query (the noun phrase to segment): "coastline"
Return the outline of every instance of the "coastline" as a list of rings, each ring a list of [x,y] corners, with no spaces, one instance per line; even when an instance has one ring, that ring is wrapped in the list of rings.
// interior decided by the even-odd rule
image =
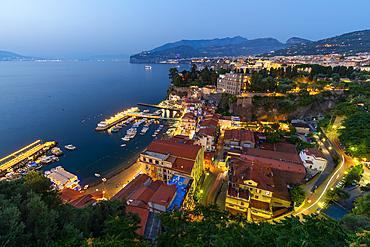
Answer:
[[[120,190],[122,189],[124,184],[128,184],[132,180],[133,180],[135,175],[141,171],[141,167],[138,161],[137,161],[141,153],[152,143],[148,143],[146,148],[137,153],[134,157],[129,160],[126,165],[123,164],[108,173],[105,177],[107,181],[103,183],[102,178],[97,178],[96,181],[90,184],[88,189],[82,191],[86,194],[92,193],[98,191],[105,190],[107,194],[108,199],[110,198]],[[165,124],[165,126],[160,134],[156,140],[162,139],[166,136],[166,132],[169,126]]]

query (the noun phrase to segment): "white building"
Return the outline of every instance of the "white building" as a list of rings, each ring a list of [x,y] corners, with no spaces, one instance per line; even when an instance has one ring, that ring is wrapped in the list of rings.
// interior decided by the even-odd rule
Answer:
[[[304,165],[307,169],[314,170],[323,171],[325,168],[328,161],[327,160],[324,154],[319,150],[315,148],[309,148],[302,150],[300,153],[300,157]]]

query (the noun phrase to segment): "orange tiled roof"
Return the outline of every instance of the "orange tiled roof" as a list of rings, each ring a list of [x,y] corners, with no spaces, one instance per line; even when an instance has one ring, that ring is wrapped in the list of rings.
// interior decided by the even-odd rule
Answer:
[[[198,154],[199,150],[201,150],[201,146],[195,145],[180,144],[169,140],[154,140],[147,149],[147,151],[157,152],[158,153],[167,154],[170,152],[172,156],[176,156],[195,160]]]
[[[162,205],[166,207],[168,207],[173,198],[176,194],[177,188],[175,184],[171,185],[162,185],[153,195],[150,199],[149,201],[156,204]]]
[[[225,130],[224,136],[224,140],[235,139],[242,141],[247,141],[247,140],[252,142],[255,143],[255,139],[254,134],[251,130],[243,130],[234,129],[230,130]]]
[[[302,164],[302,162],[298,154],[296,152],[295,154],[291,153],[282,152],[266,150],[259,149],[253,148],[247,148],[245,152],[246,152],[247,155],[252,155],[252,156],[269,158],[279,160],[293,162],[297,163]]]
[[[314,156],[322,158],[326,160],[326,158],[324,154],[319,150],[315,148],[307,148],[308,152],[311,154],[316,155]]]
[[[145,229],[149,214],[149,209],[139,208],[141,207],[136,207],[129,205],[126,208],[126,210],[127,212],[138,213],[141,219],[140,225],[139,223],[138,225],[142,227],[138,229],[137,230],[136,232],[141,235],[145,235],[144,234]]]
[[[117,199],[121,199],[122,197],[126,197],[126,201],[130,195],[134,192],[141,186],[149,179],[151,179],[148,175],[144,174],[140,174],[137,178],[131,181],[127,186],[123,188],[110,199],[110,200]]]
[[[141,186],[130,196],[130,200],[140,200],[146,203],[148,203],[149,200],[155,192],[155,191],[148,187],[142,186]]]
[[[69,202],[77,198],[84,196],[84,194],[80,192],[73,190],[69,188],[66,188],[59,193],[58,192],[59,197],[65,202]]]
[[[258,188],[274,192],[273,185],[274,187],[270,165],[268,164],[261,163],[257,161],[252,161],[245,159],[234,159],[231,166],[232,178],[232,182],[240,184],[244,184],[244,181],[251,180],[257,183],[257,188]]]

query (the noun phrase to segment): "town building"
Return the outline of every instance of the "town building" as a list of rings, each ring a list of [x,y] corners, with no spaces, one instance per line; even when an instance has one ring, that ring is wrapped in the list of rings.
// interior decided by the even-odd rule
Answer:
[[[185,113],[181,119],[180,129],[182,133],[186,133],[195,132],[197,124],[197,120],[198,120],[197,116],[193,113],[191,112],[187,112],[189,113]]]
[[[207,151],[215,151],[215,130],[212,128],[207,128],[203,129],[200,129],[199,131],[194,138],[195,140],[194,144],[203,146],[204,150]]]
[[[224,144],[227,144],[231,146],[240,147],[254,148],[256,143],[254,133],[250,130],[249,130],[229,129],[231,130],[225,130],[224,135]]]
[[[173,176],[188,177],[194,179],[193,187],[198,186],[200,178],[202,174],[204,154],[203,147],[199,145],[194,145],[184,144],[169,140],[154,140],[146,150],[140,154],[140,158],[138,160],[142,167],[142,171],[153,179],[156,180],[160,180],[167,183],[171,180]]]
[[[227,74],[222,74],[218,76],[217,83],[217,93],[226,93],[236,95],[240,95],[244,89],[245,85],[245,84],[249,79],[249,75],[241,73],[225,73]]]
[[[308,169],[313,170],[322,171],[324,170],[326,166],[328,161],[323,153],[319,150],[315,148],[309,148],[305,149],[300,152],[300,156],[304,166]]]
[[[68,188],[76,190],[80,189],[79,180],[77,176],[67,171],[61,166],[58,166],[48,171],[45,172],[45,176],[49,178],[54,185],[60,190],[63,190],[64,188]]]
[[[219,125],[221,129],[239,128],[241,127],[241,119],[239,117],[231,116],[224,116],[219,118]]]
[[[291,123],[291,126],[295,127],[298,133],[305,133],[305,134],[307,133],[308,134],[310,130],[310,126],[308,124],[304,123]]]
[[[230,163],[229,170],[229,179],[226,197],[226,209],[243,213],[247,218],[248,220],[252,220],[252,215],[267,219],[272,218],[273,214],[271,201],[274,191],[274,183],[272,177],[273,176],[270,164],[266,164],[251,160],[253,161],[237,158]]]

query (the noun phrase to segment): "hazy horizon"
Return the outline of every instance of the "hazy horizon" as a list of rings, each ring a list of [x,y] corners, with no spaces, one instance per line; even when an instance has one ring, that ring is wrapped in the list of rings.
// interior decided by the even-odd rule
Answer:
[[[369,17],[366,11],[370,3],[364,0],[357,1],[356,4],[350,4],[346,1],[337,1],[333,4],[316,0],[307,3],[288,0],[283,3],[272,0],[256,1],[238,1],[226,5],[224,1],[201,2],[192,0],[184,2],[177,2],[161,0],[154,2],[146,0],[139,2],[134,2],[83,0],[78,2],[69,0],[58,2],[43,0],[32,2],[23,0],[17,1],[11,1],[5,0],[0,2],[0,20],[2,24],[2,29],[0,33],[0,50],[12,52],[26,56],[48,56],[78,54],[107,55],[129,55],[153,49],[164,44],[186,39],[194,40],[220,38],[240,36],[250,39],[273,37],[283,43],[291,37],[299,37],[314,41],[354,31],[368,29]]]

